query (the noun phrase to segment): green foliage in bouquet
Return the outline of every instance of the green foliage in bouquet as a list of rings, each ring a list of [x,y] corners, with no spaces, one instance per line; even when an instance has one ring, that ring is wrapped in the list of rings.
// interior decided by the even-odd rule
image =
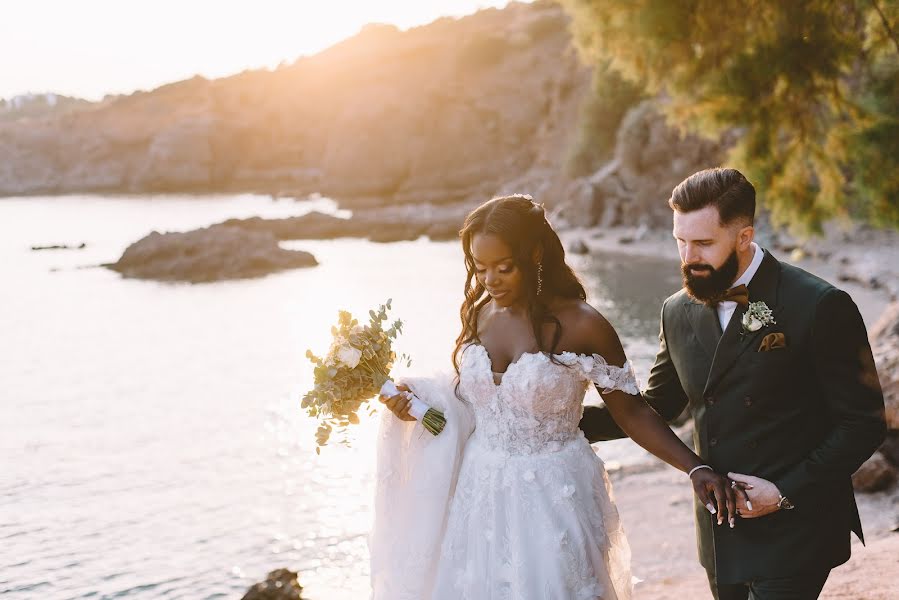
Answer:
[[[320,454],[320,447],[326,445],[332,432],[337,429],[344,434],[348,425],[359,423],[358,410],[376,395],[389,376],[391,370],[398,357],[391,346],[402,331],[402,321],[396,320],[386,329],[387,313],[391,308],[391,299],[377,311],[369,311],[369,323],[363,327],[348,311],[340,310],[338,324],[332,328],[333,341],[325,357],[318,357],[309,349],[305,356],[314,364],[314,387],[302,397],[301,407],[306,410],[308,415],[320,419],[320,424],[316,433],[316,452]],[[407,364],[412,362],[404,355],[398,358]]]

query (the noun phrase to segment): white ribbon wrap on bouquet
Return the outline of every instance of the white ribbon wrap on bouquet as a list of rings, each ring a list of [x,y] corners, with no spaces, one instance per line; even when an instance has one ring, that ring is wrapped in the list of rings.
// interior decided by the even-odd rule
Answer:
[[[448,374],[432,377],[403,379],[405,383],[425,406],[441,411],[446,418],[446,427],[437,437],[429,433],[419,421],[402,421],[388,410],[383,410],[378,434],[373,527],[369,537],[372,600],[422,600],[430,597],[450,503],[454,492],[465,445],[474,428],[474,419],[470,407],[455,396],[453,376]]]
[[[411,393],[411,405],[408,412],[412,416],[420,422],[430,407],[415,395]],[[410,392],[402,392],[398,390],[395,384],[392,380],[388,379],[380,389],[380,395],[390,397],[403,393],[408,397]]]

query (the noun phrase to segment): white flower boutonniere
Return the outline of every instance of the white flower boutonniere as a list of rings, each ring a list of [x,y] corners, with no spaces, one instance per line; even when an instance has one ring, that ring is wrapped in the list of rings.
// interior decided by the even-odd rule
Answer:
[[[742,319],[742,331],[741,336],[758,331],[762,328],[776,323],[771,309],[762,301],[749,303],[747,310]]]

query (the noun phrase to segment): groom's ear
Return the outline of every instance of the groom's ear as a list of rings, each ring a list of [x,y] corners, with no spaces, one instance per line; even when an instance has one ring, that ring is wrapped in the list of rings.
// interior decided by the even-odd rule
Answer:
[[[751,224],[741,226],[737,234],[737,250],[744,251],[748,250],[754,239],[754,226]]]

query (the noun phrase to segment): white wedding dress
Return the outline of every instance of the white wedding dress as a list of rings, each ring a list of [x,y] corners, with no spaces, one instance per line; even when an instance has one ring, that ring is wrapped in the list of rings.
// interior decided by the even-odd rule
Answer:
[[[456,399],[450,378],[408,379],[407,383],[423,401],[445,411],[448,427],[436,438],[416,423],[402,422],[385,410],[379,433],[374,526],[370,540],[373,600],[624,600],[631,597],[630,555],[604,466],[578,427],[587,386],[592,383],[603,389],[639,393],[631,364],[621,367],[609,366],[600,355],[555,354],[558,364],[542,353],[526,353],[508,367],[499,384],[494,381],[490,359],[484,346],[472,344],[463,349],[460,368],[460,392],[466,402]]]

